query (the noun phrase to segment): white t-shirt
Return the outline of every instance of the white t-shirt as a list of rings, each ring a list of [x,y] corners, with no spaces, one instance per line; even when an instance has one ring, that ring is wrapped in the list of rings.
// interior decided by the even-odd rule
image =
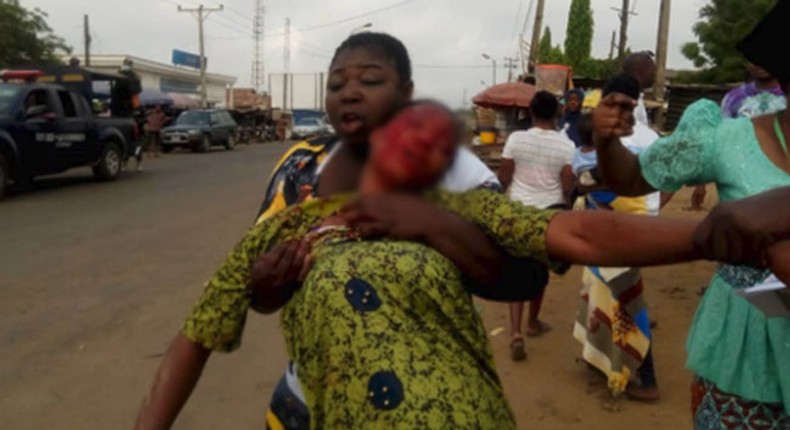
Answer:
[[[544,130],[536,127],[526,131],[518,131],[510,134],[503,151],[503,158],[513,160],[515,164],[515,170],[510,191],[511,198],[521,202],[526,205],[543,209],[556,205],[565,203],[561,180],[561,173],[565,166],[571,165],[575,150],[575,144],[562,133],[552,130]]]
[[[634,133],[630,136],[621,138],[622,144],[638,155],[659,139],[659,135],[646,124],[637,121],[634,126]],[[646,201],[648,213],[652,215],[658,215],[660,211],[661,195],[660,191],[646,196]]]
[[[644,99],[644,95],[642,92],[638,101],[637,106],[634,111],[634,115],[636,123],[640,123],[644,125],[649,127],[650,123],[645,103]]]
[[[458,152],[452,166],[441,181],[440,186],[444,190],[452,192],[462,192],[481,187],[494,188],[501,188],[501,185],[497,177],[472,151],[465,147],[461,147]]]

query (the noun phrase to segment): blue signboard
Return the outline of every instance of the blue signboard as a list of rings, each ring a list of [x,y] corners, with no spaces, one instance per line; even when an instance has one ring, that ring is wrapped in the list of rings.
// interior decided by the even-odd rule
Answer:
[[[175,49],[172,52],[172,63],[175,65],[179,65],[199,69],[201,68],[200,57],[201,56]],[[207,57],[205,60],[207,66]]]

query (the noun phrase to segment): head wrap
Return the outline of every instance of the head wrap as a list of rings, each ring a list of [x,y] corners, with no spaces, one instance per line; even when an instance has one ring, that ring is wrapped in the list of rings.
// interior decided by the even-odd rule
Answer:
[[[790,25],[790,0],[778,0],[776,6],[771,10],[748,36],[737,45],[738,50],[752,63],[763,68],[774,77],[784,82],[790,81],[790,61],[781,49],[777,52],[777,46],[783,46],[788,36],[785,26]]]

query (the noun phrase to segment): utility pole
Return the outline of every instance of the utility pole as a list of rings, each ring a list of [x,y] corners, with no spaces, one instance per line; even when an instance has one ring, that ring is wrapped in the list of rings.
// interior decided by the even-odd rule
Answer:
[[[538,0],[536,13],[531,45],[530,46],[530,54],[528,64],[529,71],[534,71],[536,65],[538,60],[538,52],[543,24],[545,5],[545,0]]]
[[[200,58],[200,85],[201,107],[205,109],[208,105],[207,95],[206,74],[205,39],[204,41],[204,23],[211,13],[216,12],[220,12],[224,10],[223,4],[216,8],[208,8],[201,4],[198,8],[185,8],[180,5],[178,7],[178,12],[187,12],[192,13],[198,21],[199,33],[199,40],[200,50],[199,54]]]
[[[656,61],[657,65],[656,81],[654,91],[656,101],[661,104],[658,113],[656,124],[659,130],[663,129],[665,121],[665,113],[664,109],[665,97],[666,70],[668,51],[669,32],[671,15],[671,0],[661,0],[659,28],[658,33],[657,57]]]
[[[614,31],[612,33],[612,38],[610,44],[610,50],[609,54],[608,59],[611,60],[614,58],[614,52],[617,46],[616,40],[617,40],[616,36],[618,32]]]
[[[620,30],[620,40],[618,50],[618,58],[624,58],[627,48],[628,40],[628,31],[630,16],[638,14],[630,10],[630,0],[622,0],[622,8],[619,9],[615,8],[611,8],[619,13],[621,23]]]
[[[513,80],[513,71],[516,67],[516,63],[518,60],[517,58],[509,57],[505,57],[504,60],[506,62],[506,66],[508,70],[508,82],[512,82]]]
[[[256,0],[255,13],[253,23],[254,47],[252,69],[252,83],[257,93],[260,93],[263,85],[265,76],[264,61],[262,49],[264,44],[265,31],[264,22],[265,8],[263,4],[263,0]]]
[[[85,60],[85,66],[90,68],[91,62],[91,58],[90,51],[92,40],[91,33],[90,35],[90,30],[89,15],[85,14],[84,17],[84,38]]]
[[[285,18],[284,49],[284,70],[283,77],[284,75],[283,86],[283,112],[288,112],[288,87],[290,63],[290,18]]]

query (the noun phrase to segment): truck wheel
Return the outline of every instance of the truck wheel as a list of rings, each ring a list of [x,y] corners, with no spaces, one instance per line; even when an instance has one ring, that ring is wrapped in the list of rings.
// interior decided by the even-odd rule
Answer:
[[[107,142],[104,147],[98,165],[92,168],[94,176],[97,180],[104,181],[111,181],[117,178],[120,173],[122,166],[122,153],[118,146],[115,142]]]
[[[4,197],[9,181],[10,172],[9,168],[9,164],[5,155],[0,154],[0,200]]]
[[[225,148],[228,150],[232,150],[235,148],[236,144],[236,140],[235,136],[231,135],[230,135],[227,140],[225,144]]]
[[[211,138],[210,135],[204,135],[201,139],[201,140],[199,144],[199,152],[204,153],[210,151],[212,144]]]

